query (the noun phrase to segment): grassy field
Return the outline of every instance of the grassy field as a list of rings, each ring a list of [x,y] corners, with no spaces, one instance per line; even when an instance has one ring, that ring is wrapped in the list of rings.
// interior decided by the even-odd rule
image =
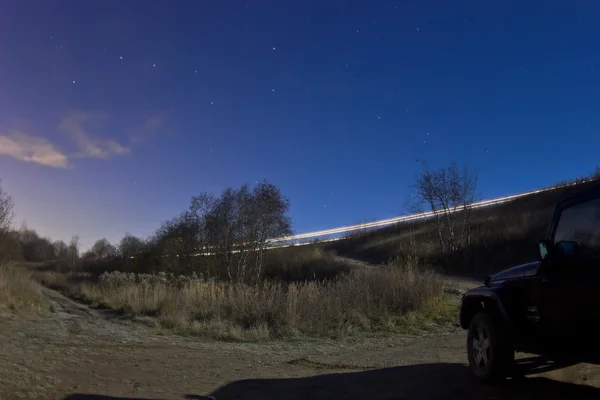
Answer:
[[[98,278],[86,273],[63,274],[56,272],[43,272],[38,276],[44,284],[87,302],[118,310],[135,319],[149,322],[159,328],[171,330],[183,334],[194,334],[229,340],[258,340],[301,336],[334,337],[358,334],[377,334],[395,332],[410,332],[453,321],[456,313],[456,302],[445,297],[443,283],[437,274],[414,263],[386,267],[355,270],[331,280],[286,283],[279,281],[265,281],[254,283],[236,283],[162,274],[107,273]]]
[[[232,282],[211,271],[211,258],[198,258],[193,260],[197,275],[175,276],[145,268],[151,273],[137,273],[121,260],[115,259],[101,263],[82,264],[77,272],[71,273],[53,271],[39,272],[36,278],[44,284],[74,298],[122,312],[134,319],[146,321],[160,329],[232,340],[253,340],[305,336],[334,337],[357,334],[368,335],[412,331],[451,321],[456,317],[456,301],[445,296],[443,282],[438,273],[457,272],[477,276],[535,259],[535,242],[543,237],[555,204],[563,189],[530,196],[497,206],[475,210],[471,219],[472,239],[470,245],[459,252],[441,254],[435,233],[429,221],[419,221],[356,234],[340,241],[266,251],[265,270],[260,280],[251,282]],[[27,300],[18,300],[20,295],[34,299],[35,288],[26,279],[4,271],[24,289],[14,289],[13,308],[26,307]],[[338,255],[365,260],[381,267],[351,268],[343,263]]]

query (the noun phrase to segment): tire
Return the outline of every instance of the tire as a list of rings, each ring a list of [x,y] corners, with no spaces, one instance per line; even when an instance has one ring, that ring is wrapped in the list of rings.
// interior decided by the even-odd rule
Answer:
[[[506,332],[492,316],[485,312],[478,312],[471,321],[468,332],[467,345],[469,363],[469,367],[473,375],[479,380],[487,384],[496,383],[505,379],[511,371],[514,364],[514,350],[510,341],[510,337]]]

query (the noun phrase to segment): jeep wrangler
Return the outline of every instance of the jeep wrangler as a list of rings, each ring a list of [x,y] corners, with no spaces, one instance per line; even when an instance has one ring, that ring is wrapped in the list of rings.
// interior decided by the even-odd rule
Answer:
[[[594,357],[600,348],[600,185],[584,184],[582,190],[574,190],[567,196],[563,195],[557,204],[545,238],[538,242],[538,260],[508,269],[487,277],[483,286],[467,291],[463,296],[460,311],[460,325],[468,331],[467,342],[469,368],[477,378],[487,383],[501,380],[511,374],[516,351],[556,357],[567,357],[578,362],[597,362]]]

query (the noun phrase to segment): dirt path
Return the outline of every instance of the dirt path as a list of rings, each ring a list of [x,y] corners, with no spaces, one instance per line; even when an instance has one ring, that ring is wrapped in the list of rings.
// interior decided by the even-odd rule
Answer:
[[[600,391],[588,385],[600,385],[600,371],[597,367],[581,365],[530,376],[523,381],[510,381],[496,388],[485,387],[473,381],[466,370],[464,348],[465,334],[461,331],[406,337],[351,340],[304,340],[264,343],[224,343],[190,337],[160,336],[154,329],[122,319],[111,313],[100,312],[74,302],[51,290],[44,290],[55,310],[48,317],[25,319],[0,314],[0,399],[101,399],[124,398],[177,399],[208,399],[210,395],[218,399],[410,399],[433,398],[447,399],[556,398],[599,398]]]

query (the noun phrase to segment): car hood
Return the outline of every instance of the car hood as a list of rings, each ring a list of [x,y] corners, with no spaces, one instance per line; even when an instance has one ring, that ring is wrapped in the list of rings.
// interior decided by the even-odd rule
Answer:
[[[537,274],[540,264],[539,260],[510,268],[494,274],[489,277],[489,282],[491,283],[499,281],[503,281],[508,279],[512,279],[533,276]]]

